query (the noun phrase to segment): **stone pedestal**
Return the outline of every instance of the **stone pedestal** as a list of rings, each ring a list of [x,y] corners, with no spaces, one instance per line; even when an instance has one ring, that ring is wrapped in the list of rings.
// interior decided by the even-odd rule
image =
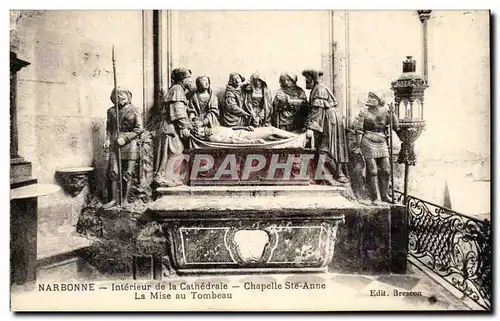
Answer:
[[[21,187],[11,189],[10,202],[10,246],[11,250],[10,259],[11,283],[20,284],[31,282],[36,280],[37,255],[37,198],[41,196],[50,194],[56,192],[60,189],[58,186],[49,184],[32,184]]]
[[[345,223],[339,230],[336,251],[330,267],[330,271],[341,273],[382,274],[393,273],[404,274],[407,270],[407,257],[408,239],[407,216],[405,207],[400,205],[372,206],[368,207],[356,206],[353,210],[345,212]]]
[[[405,207],[393,205],[376,207],[363,206],[342,196],[343,187],[312,186],[185,186],[162,190],[162,198],[138,208],[133,205],[127,208],[102,211],[101,215],[104,237],[118,243],[133,240],[129,249],[124,250],[127,256],[136,257],[135,271],[142,275],[159,276],[159,268],[163,266],[162,276],[166,277],[171,274],[240,273],[333,271],[339,273],[385,274],[406,272],[407,235]],[[157,227],[148,233],[141,233],[149,223]]]
[[[36,280],[37,252],[37,197],[30,197],[32,198],[11,200],[10,205],[11,209],[10,218],[10,262],[11,284],[24,284],[28,282]]]

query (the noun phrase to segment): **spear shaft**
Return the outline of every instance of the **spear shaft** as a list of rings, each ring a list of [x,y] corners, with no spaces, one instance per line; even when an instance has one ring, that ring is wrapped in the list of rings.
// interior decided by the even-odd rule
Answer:
[[[115,54],[114,45],[112,48],[112,62],[113,66],[114,88],[114,99],[116,119],[116,139],[118,139],[120,134],[120,121],[118,100],[117,79],[116,69]],[[121,206],[123,202],[122,201],[123,194],[122,177],[122,164],[121,149],[115,140],[116,146],[116,150],[113,152],[116,152],[116,157],[118,172],[118,205]]]
[[[393,106],[392,103],[389,107],[389,114],[390,118],[389,125],[389,153],[390,167],[391,191],[391,200],[393,204],[395,203],[394,188],[394,171],[393,150],[393,112],[394,114],[393,108],[392,110]]]

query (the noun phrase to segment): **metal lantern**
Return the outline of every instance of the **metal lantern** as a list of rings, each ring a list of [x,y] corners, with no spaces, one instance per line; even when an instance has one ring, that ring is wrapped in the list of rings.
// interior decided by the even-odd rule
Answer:
[[[403,72],[399,78],[391,83],[391,88],[395,96],[394,101],[395,103],[394,110],[399,121],[400,128],[397,134],[401,141],[401,148],[398,159],[398,163],[405,164],[404,191],[405,202],[407,198],[409,166],[416,164],[416,158],[414,146],[415,142],[425,128],[424,111],[424,92],[428,85],[426,80],[416,73],[416,62],[411,56],[407,56],[405,61],[403,61]]]

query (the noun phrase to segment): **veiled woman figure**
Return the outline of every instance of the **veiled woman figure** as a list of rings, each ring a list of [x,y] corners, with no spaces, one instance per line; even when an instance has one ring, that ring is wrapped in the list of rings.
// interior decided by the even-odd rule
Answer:
[[[213,128],[219,125],[218,119],[219,115],[218,101],[216,96],[210,88],[210,78],[207,76],[201,76],[196,78],[196,91],[189,100],[188,113],[190,120],[192,121],[196,118],[200,120],[204,126]]]
[[[279,80],[280,88],[276,93],[273,103],[272,125],[280,129],[288,131],[295,131],[300,130],[304,127],[305,119],[307,116],[307,97],[305,91],[297,85],[297,76],[286,72],[281,74]]]
[[[256,73],[254,73],[250,78],[250,82],[244,86],[242,90],[243,96],[243,101],[244,109],[249,112],[251,116],[248,123],[246,125],[257,127],[267,126],[271,126],[271,120],[272,98],[266,82],[263,77]]]
[[[242,85],[245,79],[241,74],[234,72],[229,75],[229,80],[226,89],[224,97],[224,108],[222,112],[222,117],[221,121],[223,125],[228,127],[243,126],[247,125],[251,116],[248,111],[244,110],[242,89]]]

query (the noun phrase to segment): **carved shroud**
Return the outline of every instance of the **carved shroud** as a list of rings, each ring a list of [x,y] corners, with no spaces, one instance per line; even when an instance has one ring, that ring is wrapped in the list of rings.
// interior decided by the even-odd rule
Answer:
[[[201,149],[212,148],[217,149],[221,148],[228,149],[254,148],[269,149],[298,148],[304,148],[307,140],[305,133],[304,133],[294,137],[290,138],[276,141],[272,141],[264,143],[258,144],[238,144],[220,143],[212,142],[201,140],[192,136],[190,138],[190,149]]]

